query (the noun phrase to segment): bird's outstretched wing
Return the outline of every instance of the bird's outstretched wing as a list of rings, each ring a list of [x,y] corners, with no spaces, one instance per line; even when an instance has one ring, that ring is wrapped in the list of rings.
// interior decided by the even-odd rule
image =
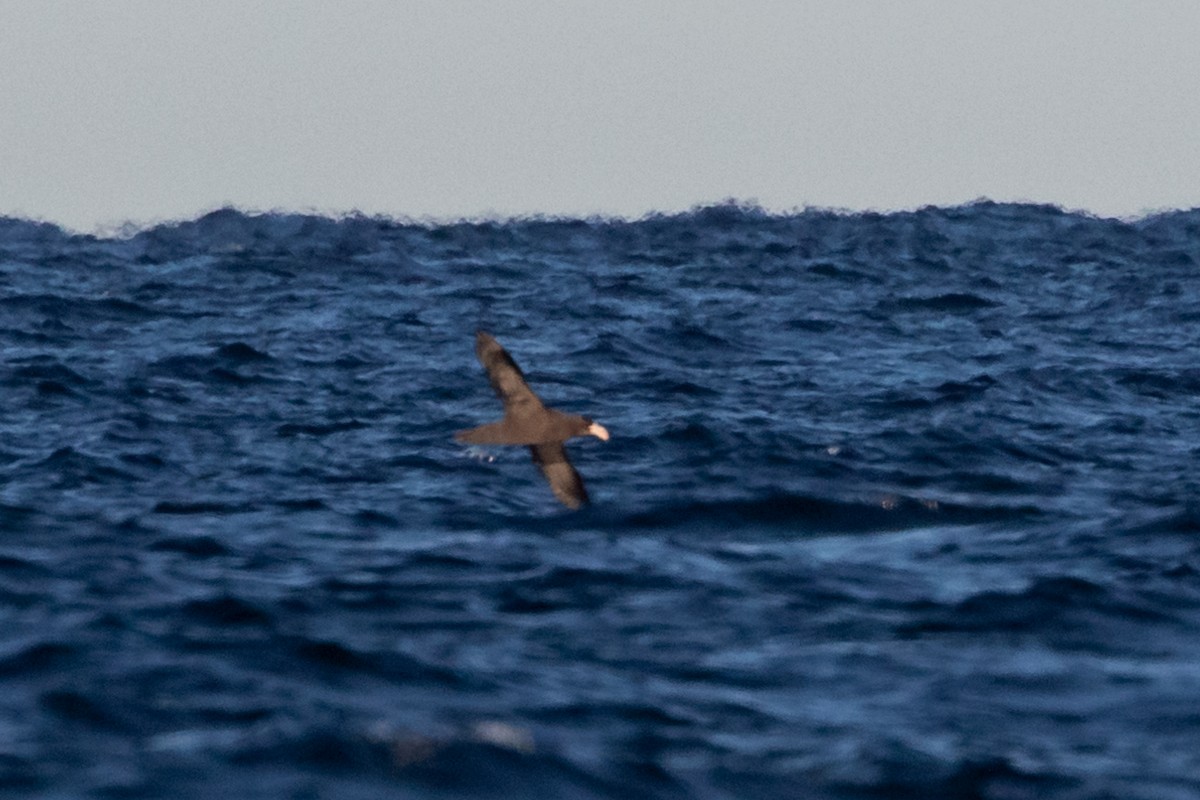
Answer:
[[[576,509],[590,502],[588,495],[581,477],[567,458],[564,446],[560,443],[548,443],[529,446],[533,459],[549,483],[556,497],[565,505],[572,509]]]
[[[520,416],[530,412],[543,409],[544,405],[528,385],[521,370],[505,349],[489,334],[483,331],[476,331],[476,355],[487,373],[490,383],[503,404],[506,415],[513,414]]]

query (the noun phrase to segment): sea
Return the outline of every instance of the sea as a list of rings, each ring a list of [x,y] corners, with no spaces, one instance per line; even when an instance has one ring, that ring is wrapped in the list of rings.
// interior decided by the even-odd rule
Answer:
[[[221,209],[194,219],[86,235],[32,219],[0,218],[0,796],[27,798],[444,798],[988,800],[1196,800],[1200,784],[1200,209],[1114,220],[1052,206],[980,202],[884,213],[807,208],[781,214],[736,201],[632,219],[540,217],[449,222]],[[497,336],[547,405],[595,418],[612,436],[571,440],[567,449],[594,502],[576,513],[558,503],[523,447],[464,447],[453,432],[499,418],[502,408],[473,352],[477,329]]]

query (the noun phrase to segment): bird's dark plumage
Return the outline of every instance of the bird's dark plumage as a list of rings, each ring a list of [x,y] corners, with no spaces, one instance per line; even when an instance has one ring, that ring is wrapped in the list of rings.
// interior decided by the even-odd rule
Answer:
[[[529,446],[533,460],[539,468],[548,482],[556,497],[565,505],[574,509],[591,502],[581,477],[568,459],[562,442]]]
[[[529,387],[520,368],[494,337],[482,330],[476,333],[476,353],[488,376],[490,383],[503,404],[505,414],[501,420],[457,433],[455,438],[463,443],[528,445],[534,461],[548,481],[556,497],[573,510],[589,502],[588,495],[581,478],[568,459],[563,445],[566,440],[575,436],[592,435],[606,441],[609,437],[608,430],[586,417],[568,414],[546,407]]]

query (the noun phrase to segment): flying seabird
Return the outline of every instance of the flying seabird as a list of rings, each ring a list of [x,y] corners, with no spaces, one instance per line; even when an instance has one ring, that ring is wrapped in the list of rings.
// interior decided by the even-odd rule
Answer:
[[[524,445],[529,447],[533,460],[548,481],[556,497],[569,508],[576,509],[590,501],[581,478],[568,459],[564,446],[565,441],[576,436],[592,435],[604,441],[609,440],[609,433],[603,426],[587,417],[565,413],[545,406],[527,384],[522,371],[504,348],[488,333],[481,330],[476,333],[476,354],[504,408],[504,416],[501,420],[455,433],[455,439],[463,443],[489,445]]]

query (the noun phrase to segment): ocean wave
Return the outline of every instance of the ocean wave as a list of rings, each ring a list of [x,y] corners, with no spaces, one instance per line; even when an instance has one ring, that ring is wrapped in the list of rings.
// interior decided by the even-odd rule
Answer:
[[[0,726],[0,789],[32,796],[358,796],[735,797],[1115,796],[1146,799],[1198,792],[1193,695],[1200,611],[1194,436],[1200,210],[1116,221],[1048,206],[983,202],[891,213],[806,208],[779,214],[736,202],[637,219],[487,219],[439,221],[218,210],[198,218],[82,236],[39,222],[0,218],[0,629],[6,715]],[[566,446],[594,502],[579,513],[562,509],[523,446],[466,451],[452,434],[502,413],[472,350],[477,326],[497,335],[547,404],[595,417],[613,436]]]
[[[1084,647],[1102,652],[1109,652],[1114,646],[1105,638],[1097,635],[1098,617],[1106,619],[1112,630],[1128,630],[1149,624],[1173,623],[1176,619],[1169,611],[1131,593],[1117,592],[1096,582],[1069,576],[1051,576],[1035,580],[1023,589],[1015,592],[993,591],[979,593],[952,605],[931,609],[922,620],[905,626],[902,632],[910,637],[950,633],[987,633],[1044,635],[1069,647]],[[1127,653],[1134,642],[1125,637],[1118,649]]]
[[[696,527],[705,529],[752,525],[779,527],[806,534],[877,532],[937,525],[972,525],[1017,521],[1036,516],[1041,512],[1031,506],[971,506],[886,494],[871,502],[833,500],[825,497],[780,493],[749,499],[691,502],[638,512],[620,518],[622,523],[633,529],[664,527]]]

